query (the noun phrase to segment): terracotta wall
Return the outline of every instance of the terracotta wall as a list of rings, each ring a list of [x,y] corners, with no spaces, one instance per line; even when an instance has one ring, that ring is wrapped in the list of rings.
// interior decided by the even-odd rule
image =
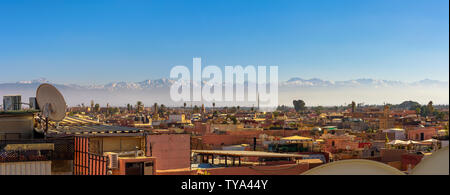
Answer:
[[[411,169],[412,169],[422,160],[423,156],[424,155],[408,154],[403,154],[401,157],[401,170],[406,171],[408,168],[408,164],[411,164]]]
[[[253,137],[255,136],[235,135],[206,135],[201,137],[204,144],[211,145],[214,147],[219,147],[223,145],[230,145],[245,144],[249,144],[253,142]]]
[[[420,134],[422,133],[424,134],[424,138],[423,140],[431,139],[432,137],[437,135],[437,130],[434,128],[418,128],[420,129],[409,130],[408,133],[408,138],[412,140],[420,140]]]
[[[185,131],[188,133],[193,133],[197,135],[203,135],[207,134],[211,132],[211,128],[210,124],[198,122],[194,122],[194,126],[192,127],[185,127]]]
[[[338,150],[338,149],[345,150],[354,150],[358,148],[359,148],[359,142],[350,140],[351,139],[343,139],[339,138],[333,139],[335,138],[331,138],[326,140],[325,147],[330,149],[333,150],[333,149]],[[333,147],[333,143],[334,141],[334,145]]]
[[[304,136],[305,131],[285,130],[263,130],[265,131],[259,130],[244,130],[240,131],[228,131],[226,135],[211,134],[207,134],[201,137],[204,144],[210,145],[214,147],[219,147],[223,145],[227,145],[248,144],[253,144],[253,138],[255,137],[259,139],[260,135],[265,134],[271,136],[288,137],[286,136],[300,135]]]
[[[163,134],[161,135],[148,135],[147,140],[147,145],[146,156],[156,157],[156,170],[178,169],[182,168],[186,168],[190,167],[190,134]]]
[[[267,166],[245,167],[232,167],[220,168],[208,169],[207,172],[211,175],[298,175],[308,170],[310,165],[307,163],[302,163],[300,164],[291,164],[271,166]],[[198,171],[181,171],[177,172],[170,172],[156,173],[159,175],[196,175]]]
[[[406,153],[407,153],[407,151],[403,149],[381,149],[380,154],[382,159],[382,163],[383,162],[387,163],[385,162],[401,161],[402,155]]]

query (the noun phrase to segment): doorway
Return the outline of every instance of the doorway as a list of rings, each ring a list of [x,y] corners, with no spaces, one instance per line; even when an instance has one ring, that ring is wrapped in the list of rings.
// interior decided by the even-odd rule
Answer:
[[[125,171],[125,175],[144,175],[144,163],[142,162],[137,162],[135,163],[126,163]]]

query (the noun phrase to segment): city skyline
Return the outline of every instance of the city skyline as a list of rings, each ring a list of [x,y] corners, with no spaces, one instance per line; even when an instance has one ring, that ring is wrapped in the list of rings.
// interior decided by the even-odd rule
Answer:
[[[93,84],[105,84],[118,81],[139,82],[148,79],[168,78],[171,67],[178,65],[192,66],[192,57],[202,57],[204,66],[247,65],[279,66],[279,77],[281,82],[296,77],[307,79],[314,78],[336,81],[364,78],[410,82],[426,79],[448,82],[449,54],[449,20],[448,1],[329,1],[279,1],[275,4],[271,1],[230,1],[224,2],[192,1],[188,2],[180,1],[163,2],[147,1],[92,1],[88,2],[46,1],[34,2],[2,1],[0,9],[0,25],[4,27],[0,33],[0,65],[17,74],[3,74],[0,83],[10,83],[44,77],[56,83]]]

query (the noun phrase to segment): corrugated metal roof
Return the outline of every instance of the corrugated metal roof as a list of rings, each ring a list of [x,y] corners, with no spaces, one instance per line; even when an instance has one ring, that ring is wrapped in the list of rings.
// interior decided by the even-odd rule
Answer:
[[[59,134],[101,134],[124,133],[137,133],[144,132],[144,130],[138,128],[130,127],[116,126],[101,124],[99,122],[91,120],[72,117],[65,117],[65,119],[59,123],[57,128],[49,129],[49,132]]]

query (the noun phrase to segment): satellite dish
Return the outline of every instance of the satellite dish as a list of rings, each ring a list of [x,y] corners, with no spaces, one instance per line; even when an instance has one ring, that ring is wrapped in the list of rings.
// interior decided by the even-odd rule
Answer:
[[[311,169],[301,174],[303,175],[406,175],[403,172],[393,167],[383,163],[375,161],[370,160],[356,159],[350,160],[342,160],[329,163],[321,165],[317,167]]]
[[[449,173],[449,146],[442,148],[429,156],[425,156],[418,165],[414,167],[411,172],[411,175],[448,175]]]
[[[63,96],[62,95],[53,85],[47,84],[41,84],[38,88],[36,92],[36,97],[37,103],[44,117],[56,122],[60,121],[64,119],[66,115],[66,103]]]

